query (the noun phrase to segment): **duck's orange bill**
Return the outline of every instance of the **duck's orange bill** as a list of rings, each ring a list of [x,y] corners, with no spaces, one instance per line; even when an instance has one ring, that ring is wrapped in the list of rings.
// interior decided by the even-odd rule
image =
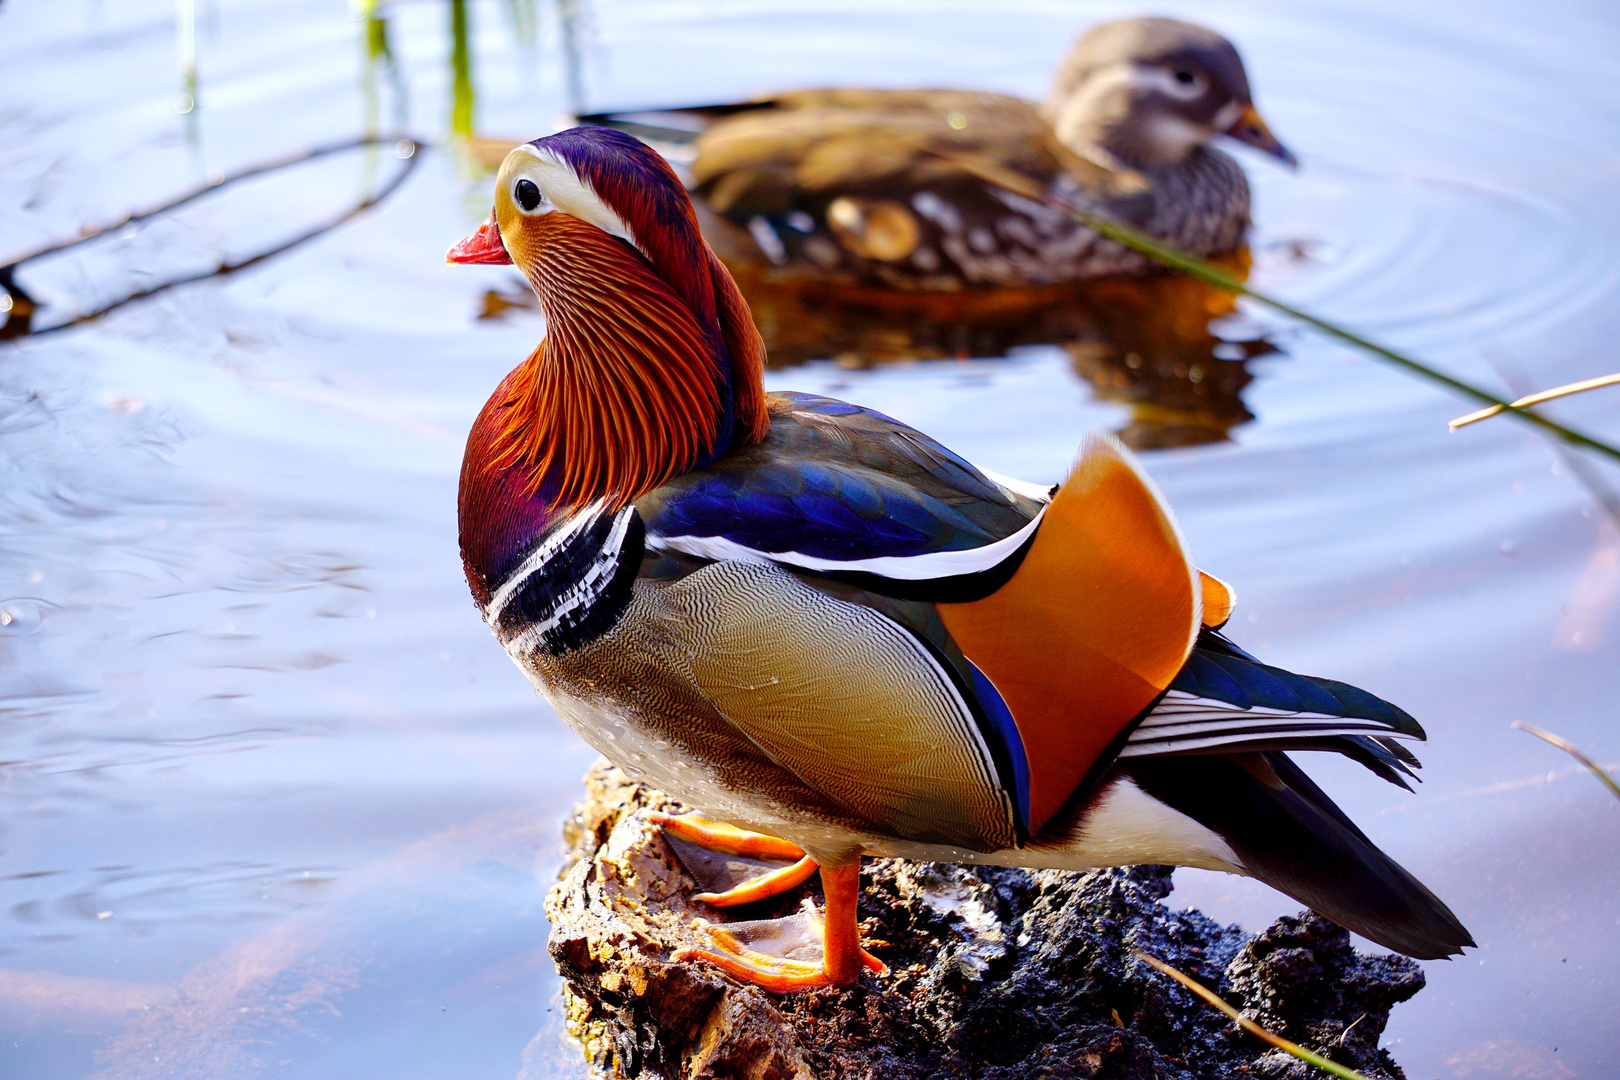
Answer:
[[[511,260],[503,244],[498,224],[493,211],[490,217],[476,232],[451,247],[446,256],[448,264],[478,264],[497,265],[510,264]]]

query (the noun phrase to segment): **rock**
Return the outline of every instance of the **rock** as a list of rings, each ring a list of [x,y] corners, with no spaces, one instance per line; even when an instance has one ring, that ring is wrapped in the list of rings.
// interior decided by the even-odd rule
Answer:
[[[1001,1080],[1270,1078],[1296,1080],[1319,1074],[1241,1030],[1130,953],[1139,947],[1193,976],[1267,1028],[1375,1078],[1404,1080],[1400,1068],[1377,1046],[1392,1007],[1424,986],[1422,970],[1410,959],[1356,953],[1346,931],[1311,913],[1281,919],[1255,938],[1192,911],[1172,911],[1161,903],[1171,890],[1170,868],[1144,867],[1076,873],[867,860],[863,872],[862,933],[870,951],[890,965],[888,977],[865,974],[856,987],[774,996],[701,964],[670,960],[676,949],[701,944],[692,920],[726,921],[728,916],[687,899],[699,889],[646,811],[686,809],[601,761],[586,775],[586,798],[566,827],[571,862],[549,895],[550,951],[564,979],[569,1024],[593,1070],[604,1077],[680,1080],[914,1080]],[[791,915],[806,894],[820,900],[814,880],[793,894],[734,911],[740,920]]]

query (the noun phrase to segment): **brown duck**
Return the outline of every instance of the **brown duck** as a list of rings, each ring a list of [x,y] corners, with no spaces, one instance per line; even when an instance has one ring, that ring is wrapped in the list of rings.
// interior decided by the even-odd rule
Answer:
[[[1240,165],[1212,144],[1223,134],[1294,165],[1294,156],[1273,136],[1255,109],[1242,60],[1231,42],[1206,27],[1164,18],[1138,18],[1101,24],[1081,36],[1061,66],[1045,104],[997,94],[954,90],[816,89],[786,93],[738,104],[671,111],[600,113],[583,119],[631,131],[656,143],[684,166],[707,237],[730,265],[754,263],[775,280],[810,279],[832,285],[923,293],[1052,286],[1151,269],[1144,258],[1096,235],[1057,209],[998,187],[970,164],[977,159],[1036,179],[1056,197],[1101,210],[1186,252],[1208,258],[1237,251],[1249,224],[1250,190]]]

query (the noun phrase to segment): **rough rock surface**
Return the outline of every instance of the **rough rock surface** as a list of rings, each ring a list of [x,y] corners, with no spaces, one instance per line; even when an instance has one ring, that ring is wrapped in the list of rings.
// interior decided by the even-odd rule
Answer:
[[[1129,953],[1138,947],[1196,977],[1267,1028],[1371,1076],[1400,1080],[1401,1070],[1378,1044],[1391,1007],[1425,985],[1419,965],[1402,957],[1356,954],[1345,931],[1312,914],[1280,919],[1258,937],[1161,903],[1171,890],[1169,868],[1145,867],[1082,874],[868,860],[863,876],[862,929],[868,948],[891,967],[886,978],[866,973],[855,988],[773,996],[700,964],[671,962],[675,949],[701,943],[690,925],[698,917],[724,922],[726,915],[688,900],[696,885],[645,811],[685,809],[662,794],[637,784],[604,762],[587,773],[587,796],[567,828],[572,862],[548,897],[551,954],[566,981],[569,1024],[595,1072],[610,1078],[801,1080],[960,1078],[964,1080],[1258,1078],[1296,1080],[1322,1075],[1243,1032]],[[740,920],[792,913],[804,892],[729,912]]]

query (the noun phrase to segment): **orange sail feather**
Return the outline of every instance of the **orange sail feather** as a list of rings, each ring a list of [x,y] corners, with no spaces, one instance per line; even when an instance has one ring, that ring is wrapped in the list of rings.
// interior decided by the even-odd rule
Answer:
[[[1090,438],[1078,465],[1053,499],[1029,552],[1008,584],[990,596],[970,603],[938,605],[945,625],[965,654],[984,672],[1006,701],[1024,744],[1030,769],[1030,829],[1034,833],[1070,799],[1123,728],[1167,688],[1192,650],[1200,615],[1198,581],[1169,512],[1154,489],[1110,438]]]

